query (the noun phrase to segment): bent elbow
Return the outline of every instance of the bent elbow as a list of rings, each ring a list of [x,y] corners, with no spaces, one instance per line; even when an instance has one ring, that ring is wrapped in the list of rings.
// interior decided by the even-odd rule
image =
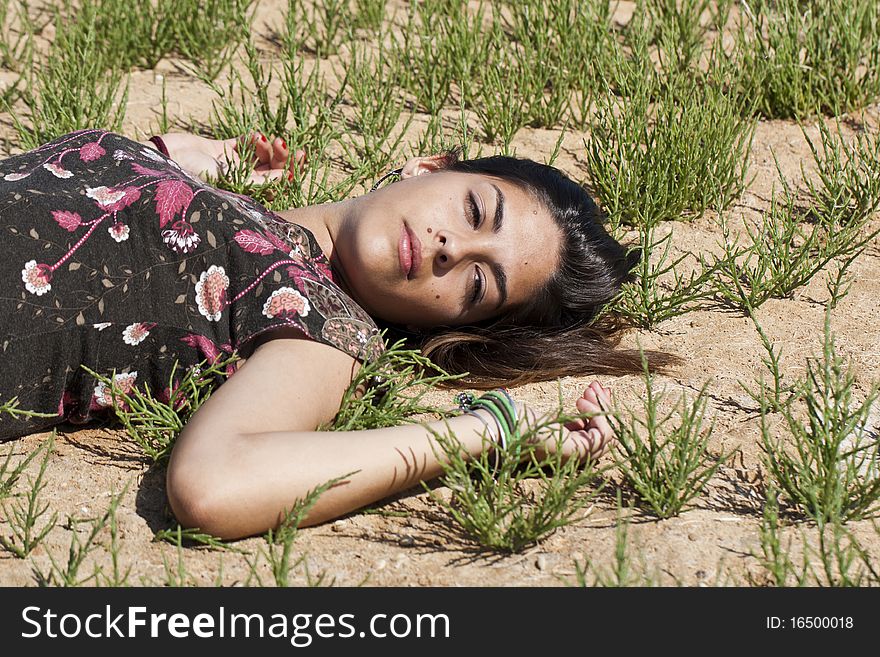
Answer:
[[[224,498],[223,475],[219,470],[195,459],[176,458],[173,453],[166,472],[166,494],[169,505],[174,516],[182,528],[195,529],[222,539],[239,538],[231,534],[228,526],[228,503]]]

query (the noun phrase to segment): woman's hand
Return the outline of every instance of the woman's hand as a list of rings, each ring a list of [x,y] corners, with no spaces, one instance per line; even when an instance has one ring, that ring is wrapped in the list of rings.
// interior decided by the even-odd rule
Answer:
[[[225,140],[216,140],[192,134],[180,133],[165,134],[161,137],[169,152],[169,157],[185,170],[203,180],[215,179],[228,170],[238,168],[244,156],[248,158],[252,167],[250,174],[250,183],[259,184],[282,179],[293,180],[295,170],[304,168],[307,160],[306,153],[302,150],[296,150],[292,156],[285,141],[279,137],[271,139],[260,133],[255,132],[249,135]],[[152,143],[147,144],[154,147]]]
[[[596,415],[588,419],[576,419],[563,425],[563,439],[560,446],[564,458],[576,458],[583,462],[588,459],[594,460],[603,454],[615,436],[613,429],[605,415]],[[582,396],[575,401],[577,413],[607,413],[611,407],[611,390],[602,386],[598,381],[593,381],[585,390]],[[560,432],[549,426],[546,431],[541,432],[542,450],[547,450],[543,454],[556,452]],[[536,411],[526,404],[518,403],[520,416],[526,419],[527,426],[534,425],[540,418]]]

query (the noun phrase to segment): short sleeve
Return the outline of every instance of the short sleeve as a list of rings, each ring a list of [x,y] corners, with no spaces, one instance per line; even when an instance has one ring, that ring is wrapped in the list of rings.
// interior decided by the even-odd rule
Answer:
[[[231,334],[234,345],[240,347],[266,331],[281,327],[294,327],[313,340],[335,347],[362,361],[372,361],[383,352],[383,343],[378,327],[371,317],[335,283],[330,265],[311,232],[272,213],[253,200],[237,195],[230,195],[231,202],[252,221],[250,227],[238,229],[232,237],[233,248],[230,254],[231,270],[251,269],[253,273],[249,291],[233,304]]]

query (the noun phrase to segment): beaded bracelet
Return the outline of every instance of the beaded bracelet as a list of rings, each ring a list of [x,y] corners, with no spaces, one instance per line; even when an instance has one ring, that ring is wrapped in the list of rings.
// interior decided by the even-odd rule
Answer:
[[[497,442],[500,449],[506,451],[510,442],[510,438],[517,434],[518,418],[515,404],[507,391],[502,388],[485,393],[478,398],[471,393],[460,393],[454,397],[460,409],[466,413],[473,414],[476,409],[486,409],[493,418],[499,430]]]

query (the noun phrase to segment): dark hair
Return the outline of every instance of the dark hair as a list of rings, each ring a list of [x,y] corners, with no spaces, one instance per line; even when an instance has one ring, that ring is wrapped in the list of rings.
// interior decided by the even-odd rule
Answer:
[[[549,211],[562,234],[560,265],[546,285],[527,303],[498,318],[470,326],[437,327],[421,335],[396,331],[415,342],[436,365],[452,373],[470,372],[460,383],[475,388],[489,388],[505,385],[516,385],[587,373],[621,374],[642,371],[639,351],[615,349],[627,324],[605,306],[618,294],[623,283],[634,279],[632,271],[642,255],[639,248],[627,249],[608,234],[604,227],[604,216],[588,192],[556,168],[526,159],[500,156],[461,160],[454,150],[447,154],[444,170],[493,176],[515,184],[536,196]],[[662,368],[677,361],[676,357],[659,352],[645,352],[651,364]]]

